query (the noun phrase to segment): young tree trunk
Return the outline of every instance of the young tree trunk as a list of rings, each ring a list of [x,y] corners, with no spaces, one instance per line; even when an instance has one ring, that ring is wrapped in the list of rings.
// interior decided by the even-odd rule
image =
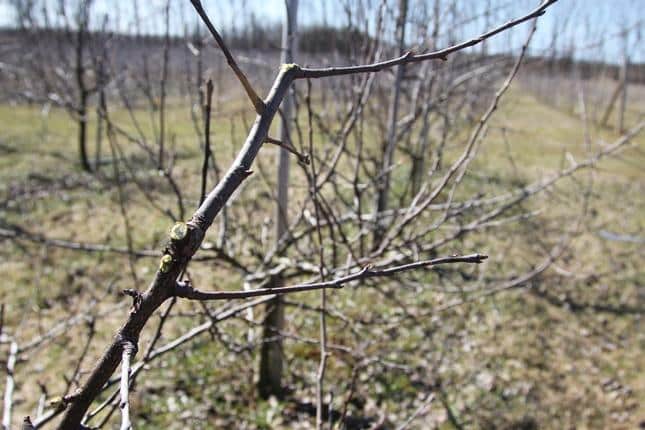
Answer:
[[[620,80],[622,89],[620,107],[618,119],[618,129],[619,133],[625,133],[625,114],[627,102],[628,73],[628,69],[629,59],[625,51],[624,57],[624,61],[620,71]]]
[[[97,173],[100,169],[101,159],[102,155],[101,152],[102,148],[103,128],[103,120],[100,115],[101,115],[101,110],[98,106],[96,110],[97,116],[97,125],[95,139],[95,150],[94,169]],[[103,89],[99,93],[99,106],[105,104],[105,93]]]
[[[429,111],[431,107],[429,104],[426,104],[421,115],[422,119],[422,128],[419,135],[418,144],[412,160],[411,175],[411,195],[414,196],[419,192],[425,170],[428,149],[430,145],[430,130]],[[431,39],[431,49],[436,50],[436,42],[438,38],[440,29],[440,22],[441,4],[440,0],[435,0],[433,9],[434,21]],[[425,70],[422,74],[420,80],[427,72],[434,74],[434,68],[432,63],[426,63]],[[484,51],[482,55],[487,55]]]
[[[79,116],[78,123],[78,141],[80,160],[83,170],[90,172],[92,171],[89,161],[87,151],[87,94],[84,93],[81,95],[79,107],[76,114]]]
[[[388,134],[382,152],[382,168],[380,174],[381,178],[377,182],[377,190],[375,206],[375,227],[373,241],[373,247],[378,247],[383,235],[384,228],[380,214],[387,209],[390,189],[390,172],[393,161],[394,150],[396,145],[396,127],[401,89],[403,79],[405,70],[405,66],[401,64],[395,67],[395,80],[392,92],[392,96],[388,114]],[[405,33],[408,5],[408,0],[399,0],[399,13],[396,29],[399,55],[403,53],[405,46]]]
[[[170,47],[169,20],[170,4],[170,0],[168,0],[165,5],[164,12],[165,31],[164,42],[163,55],[162,72],[160,84],[159,118],[158,164],[158,169],[164,169],[164,155],[165,133],[166,126],[165,121],[166,95],[166,89],[168,74],[169,51]]]
[[[104,113],[106,104],[106,98],[105,87],[107,79],[105,68],[104,59],[107,55],[104,50],[103,55],[99,60],[97,66],[97,80],[98,100],[98,104],[96,108],[96,112],[97,120],[95,153],[94,168],[97,173],[100,169],[102,155],[101,152],[102,148],[103,130],[103,118],[102,114]]]
[[[281,296],[277,296],[267,304],[263,330],[263,339],[260,358],[258,390],[261,398],[267,398],[271,396],[281,397],[282,393],[283,348],[280,333],[284,325],[284,306]],[[275,240],[279,241],[287,231],[288,227],[287,209],[288,204],[289,160],[290,154],[286,149],[280,148],[278,154],[276,222],[276,235]],[[283,27],[281,63],[293,63],[297,46],[297,14],[298,0],[285,0],[286,13]],[[293,97],[290,93],[286,95],[282,105],[283,115],[280,122],[280,141],[290,144],[289,126],[293,115]],[[280,287],[283,280],[277,277],[273,279],[274,287]]]
[[[620,105],[618,113],[617,128],[621,133],[624,132],[624,116],[626,108],[627,96],[627,79],[628,57],[625,52],[622,65],[619,72],[618,83],[612,94],[605,110],[601,118],[600,123],[603,126],[607,126],[611,115],[620,96]]]
[[[85,71],[83,59],[88,17],[88,4],[81,4],[79,7],[78,23],[79,27],[77,31],[75,59],[75,75],[79,93],[79,103],[76,112],[78,116],[78,142],[81,167],[88,172],[92,171],[89,161],[87,150],[87,103],[89,94],[84,77]]]

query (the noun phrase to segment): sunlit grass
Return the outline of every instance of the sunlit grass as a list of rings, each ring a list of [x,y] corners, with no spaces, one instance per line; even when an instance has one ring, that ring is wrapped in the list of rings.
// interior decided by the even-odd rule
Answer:
[[[633,334],[632,319],[586,315],[581,320],[530,295],[510,295],[454,311],[462,320],[451,319],[455,333],[461,333],[472,347],[446,372],[460,383],[469,383],[464,369],[486,370],[495,375],[498,387],[488,390],[478,388],[451,398],[459,408],[480,404],[483,410],[499,410],[518,419],[528,410],[542,423],[561,423],[567,420],[558,414],[564,409],[575,408],[580,395],[595,399],[601,406],[613,405],[613,399],[598,388],[607,377],[630,381],[640,404],[645,403],[645,381],[643,377],[642,336]],[[40,106],[0,106],[0,121],[3,125],[0,150],[0,191],[7,199],[16,193],[17,201],[0,209],[0,218],[49,237],[126,247],[125,230],[110,162],[101,165],[102,180],[82,173],[78,162],[75,124],[69,114],[53,108],[45,114]],[[127,257],[113,254],[84,254],[32,244],[4,241],[0,262],[2,301],[7,305],[5,321],[8,326],[22,325],[20,337],[29,338],[48,324],[80,310],[93,298],[108,297],[101,310],[125,300],[116,293],[123,288],[145,288],[158,263],[154,258],[137,260],[135,270],[139,286],[130,277]],[[511,91],[496,114],[460,189],[464,198],[479,190],[493,196],[554,173],[570,164],[567,152],[578,162],[619,136],[615,131],[590,124],[588,147],[581,118],[544,105],[518,88]],[[645,229],[644,169],[643,137],[639,137],[618,159],[602,161],[591,177],[583,171],[578,182],[562,181],[562,196],[582,188],[592,177],[594,188],[590,198],[591,228],[572,244],[579,258],[563,264],[565,269],[580,272],[608,270],[607,254],[624,257],[624,274],[610,290],[623,296],[608,296],[606,302],[639,300],[634,294],[644,282],[640,261],[643,253],[633,244],[603,242],[597,236],[598,229],[637,234]],[[156,429],[176,418],[175,406],[182,410],[202,407],[206,395],[216,408],[229,408],[250,418],[258,428],[269,425],[270,404],[259,404],[256,412],[237,400],[253,383],[239,378],[255,365],[248,361],[231,362],[222,345],[205,336],[191,347],[170,355],[144,379],[141,398],[134,394],[135,411],[147,415],[146,425]],[[569,212],[582,206],[579,200],[560,202],[555,191],[529,204],[528,209],[543,210],[531,223],[517,223],[492,233],[474,235],[461,245],[492,255],[484,276],[495,277],[495,267],[518,270],[537,257],[531,245],[541,239],[536,224],[546,229],[573,222]],[[173,101],[168,110],[168,145],[175,141],[176,162],[173,172],[185,196],[186,218],[194,211],[199,195],[201,151],[187,105]],[[47,381],[51,389],[63,389],[57,373],[69,369],[82,347],[72,340],[85,329],[76,327],[37,363],[19,367],[17,374],[31,405],[39,394],[34,379]],[[160,249],[172,221],[146,201],[134,183],[123,184],[127,200],[127,214],[135,249]],[[263,148],[258,160],[266,176],[253,175],[238,198],[238,204],[253,204],[256,211],[248,231],[258,230],[262,220],[273,216],[269,195],[275,171],[275,147]],[[213,116],[213,150],[224,169],[241,145],[254,115],[249,109],[245,120],[240,114]],[[389,300],[371,287],[330,293],[330,305],[341,307],[349,318],[369,316],[394,317]],[[160,177],[154,164],[121,136],[116,139],[134,165],[137,177],[162,208],[177,212],[177,202],[168,184]],[[397,409],[398,396],[413,395],[419,383],[392,371],[370,385],[385,407]],[[240,289],[240,275],[211,264],[195,264],[193,282],[206,289]],[[292,372],[302,375],[314,375],[319,352],[315,344],[287,340],[288,356],[295,357]],[[410,353],[409,361],[422,366],[431,360],[413,353],[430,334],[421,330],[402,334],[394,328],[387,341]],[[606,327],[627,337],[624,344],[598,352],[585,331]],[[96,358],[127,311],[124,306],[102,322],[90,356]],[[435,273],[419,279],[429,286],[413,298],[422,303],[443,304],[459,298],[460,294],[432,290]],[[317,320],[312,313],[292,312],[291,329],[306,337],[317,337]],[[350,359],[338,352],[330,361],[328,378],[346,389]],[[329,319],[330,341],[337,344],[351,343],[354,337],[341,320]],[[144,109],[134,112],[151,147],[156,147],[151,115]],[[141,139],[126,110],[116,109],[109,114],[116,124]],[[395,186],[402,188],[408,176],[407,157],[399,155],[393,175]],[[305,177],[297,167],[293,168],[294,201],[306,197]],[[179,318],[168,323],[168,339],[197,323],[192,318]],[[446,161],[455,160],[470,129],[465,127],[446,153]],[[221,329],[239,339],[247,333],[244,325],[231,323]],[[90,155],[94,161],[96,115],[90,119]],[[378,132],[367,130],[366,141],[374,147],[380,144]],[[197,309],[194,303],[181,302],[176,309],[188,313]],[[329,140],[316,129],[314,143],[322,148]],[[300,294],[302,301],[317,305],[317,293]],[[110,160],[109,144],[104,136],[101,159]],[[602,427],[602,418],[587,410],[590,422]],[[375,352],[384,346],[381,337],[366,352]],[[520,401],[531,396],[539,400],[534,407]],[[314,384],[310,376],[296,383],[298,387]],[[504,388],[521,393],[504,400]],[[584,296],[594,293],[572,283]],[[306,117],[301,110],[300,124],[306,129]],[[144,333],[142,344],[150,338],[152,328]],[[170,400],[165,390],[181,393]],[[447,336],[445,349],[456,341]],[[215,231],[206,240],[215,240]]]

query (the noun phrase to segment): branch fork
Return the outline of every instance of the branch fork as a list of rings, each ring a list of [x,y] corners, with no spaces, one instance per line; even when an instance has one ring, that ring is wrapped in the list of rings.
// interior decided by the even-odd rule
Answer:
[[[265,139],[265,143],[273,144],[282,148],[286,150],[291,153],[297,157],[299,162],[306,165],[310,165],[310,158],[308,154],[303,154],[297,151],[295,147],[289,142],[284,142],[280,140],[267,136]]]

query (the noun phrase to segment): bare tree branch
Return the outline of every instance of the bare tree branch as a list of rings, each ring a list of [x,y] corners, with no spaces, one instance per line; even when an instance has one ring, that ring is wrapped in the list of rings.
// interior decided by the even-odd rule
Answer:
[[[372,269],[369,265],[355,273],[328,281],[282,287],[269,288],[241,291],[233,291],[205,292],[194,289],[188,282],[177,282],[174,294],[178,297],[196,300],[215,300],[238,299],[277,294],[284,294],[332,288],[337,289],[343,288],[347,283],[378,277],[388,277],[401,272],[447,264],[458,263],[470,263],[479,264],[489,257],[481,254],[472,254],[464,256],[453,256],[421,261],[397,266],[383,269]]]
[[[217,31],[208,17],[201,3],[201,0],[190,0],[196,10],[215,39],[218,45],[224,54],[229,65],[237,77],[244,88],[255,109],[256,113],[261,114],[263,113],[265,107],[264,103],[253,88],[246,76],[239,67],[232,54],[224,42],[218,31]]]
[[[546,9],[559,0],[545,0],[540,6],[528,14],[508,22],[482,34],[467,41],[439,50],[431,52],[419,54],[410,51],[396,58],[370,64],[355,66],[334,67],[320,68],[307,68],[303,67],[299,69],[295,79],[317,78],[361,73],[378,72],[398,65],[439,59],[445,61],[449,55],[467,48],[477,45],[490,38],[496,35],[531,19],[536,18],[544,14]]]

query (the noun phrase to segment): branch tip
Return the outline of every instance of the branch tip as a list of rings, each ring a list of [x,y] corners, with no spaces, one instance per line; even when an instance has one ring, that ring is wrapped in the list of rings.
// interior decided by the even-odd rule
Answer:
[[[303,154],[298,151],[294,148],[292,144],[267,136],[264,142],[273,144],[278,146],[286,150],[291,153],[297,157],[299,162],[309,166],[310,163],[310,158],[308,154]]]

